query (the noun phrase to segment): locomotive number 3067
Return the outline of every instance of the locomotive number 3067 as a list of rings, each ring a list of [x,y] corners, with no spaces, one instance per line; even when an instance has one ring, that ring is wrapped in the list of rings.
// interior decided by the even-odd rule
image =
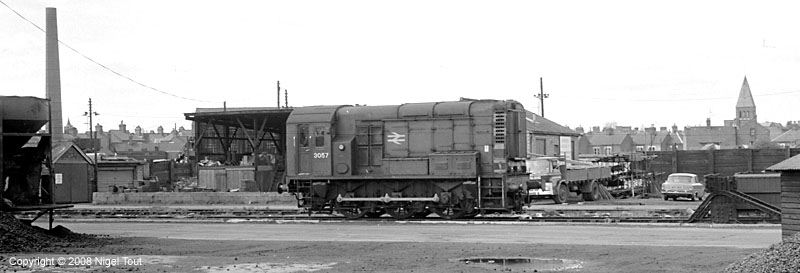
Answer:
[[[314,153],[313,156],[315,158],[327,158],[329,157],[329,153]]]

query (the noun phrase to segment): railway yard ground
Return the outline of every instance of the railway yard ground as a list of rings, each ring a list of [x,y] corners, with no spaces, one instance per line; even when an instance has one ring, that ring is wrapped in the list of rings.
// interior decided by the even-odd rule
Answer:
[[[524,214],[494,215],[463,221],[393,221],[390,217],[366,221],[326,220],[324,215],[311,215],[319,218],[302,218],[306,214],[289,204],[265,206],[245,205],[79,205],[56,214],[56,232],[45,232],[41,227],[19,235],[40,244],[0,250],[0,272],[342,272],[682,272],[725,272],[726,267],[781,241],[780,225],[766,223],[721,225],[704,223],[692,224],[654,220],[687,217],[701,202],[649,199],[620,199],[590,202],[571,200],[569,204],[557,205],[548,200],[533,203]],[[22,261],[51,261],[58,263],[60,257],[74,265],[26,267],[19,265]],[[648,220],[630,222],[609,220],[649,216]],[[33,226],[46,227],[46,221],[38,220]],[[557,221],[528,221],[553,217]],[[516,220],[493,221],[491,217]],[[266,213],[279,218],[267,218]]]

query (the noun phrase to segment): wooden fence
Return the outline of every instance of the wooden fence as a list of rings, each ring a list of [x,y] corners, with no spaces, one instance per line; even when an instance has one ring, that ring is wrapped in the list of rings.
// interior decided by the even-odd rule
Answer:
[[[695,150],[685,151],[681,150],[675,151],[666,151],[648,152],[649,155],[656,155],[657,157],[650,163],[649,170],[665,176],[672,173],[692,173],[702,177],[702,176],[715,173],[724,176],[731,176],[737,173],[754,172],[760,172],[771,166],[800,153],[800,148],[788,149],[737,149],[717,150],[699,151]]]
[[[183,177],[187,178],[194,176],[194,171],[195,165],[191,163],[177,163],[171,160],[166,161],[162,161],[150,162],[150,172],[151,176],[158,177],[159,186],[170,188],[175,184],[173,183]]]

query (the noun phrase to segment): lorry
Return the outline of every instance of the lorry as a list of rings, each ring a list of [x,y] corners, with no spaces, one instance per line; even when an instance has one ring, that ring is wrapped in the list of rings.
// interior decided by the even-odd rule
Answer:
[[[552,198],[556,204],[561,204],[566,202],[570,192],[575,192],[583,195],[583,199],[587,201],[599,200],[602,196],[600,187],[604,187],[607,183],[613,179],[611,167],[599,165],[587,162],[571,160],[557,157],[535,157],[526,160],[526,167],[530,174],[527,184],[528,192],[528,202],[532,199],[547,198]]]

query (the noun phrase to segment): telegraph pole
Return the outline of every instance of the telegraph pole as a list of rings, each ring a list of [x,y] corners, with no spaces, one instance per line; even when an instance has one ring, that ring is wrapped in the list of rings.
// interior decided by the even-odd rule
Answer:
[[[281,82],[277,81],[277,107],[280,108],[281,106],[280,99],[281,101],[280,94],[280,83]]]
[[[544,99],[549,97],[549,94],[545,94],[543,91],[543,81],[541,76],[540,79],[540,93],[535,95],[534,97],[540,100],[540,108],[541,116],[544,117]]]
[[[84,113],[84,115],[89,117],[89,129],[91,144],[92,149],[91,150],[94,154],[94,175],[95,187],[97,186],[98,178],[98,163],[97,158],[98,150],[96,146],[96,132],[93,131],[93,116],[99,113],[94,112],[92,108],[92,101],[89,97],[89,111]]]

